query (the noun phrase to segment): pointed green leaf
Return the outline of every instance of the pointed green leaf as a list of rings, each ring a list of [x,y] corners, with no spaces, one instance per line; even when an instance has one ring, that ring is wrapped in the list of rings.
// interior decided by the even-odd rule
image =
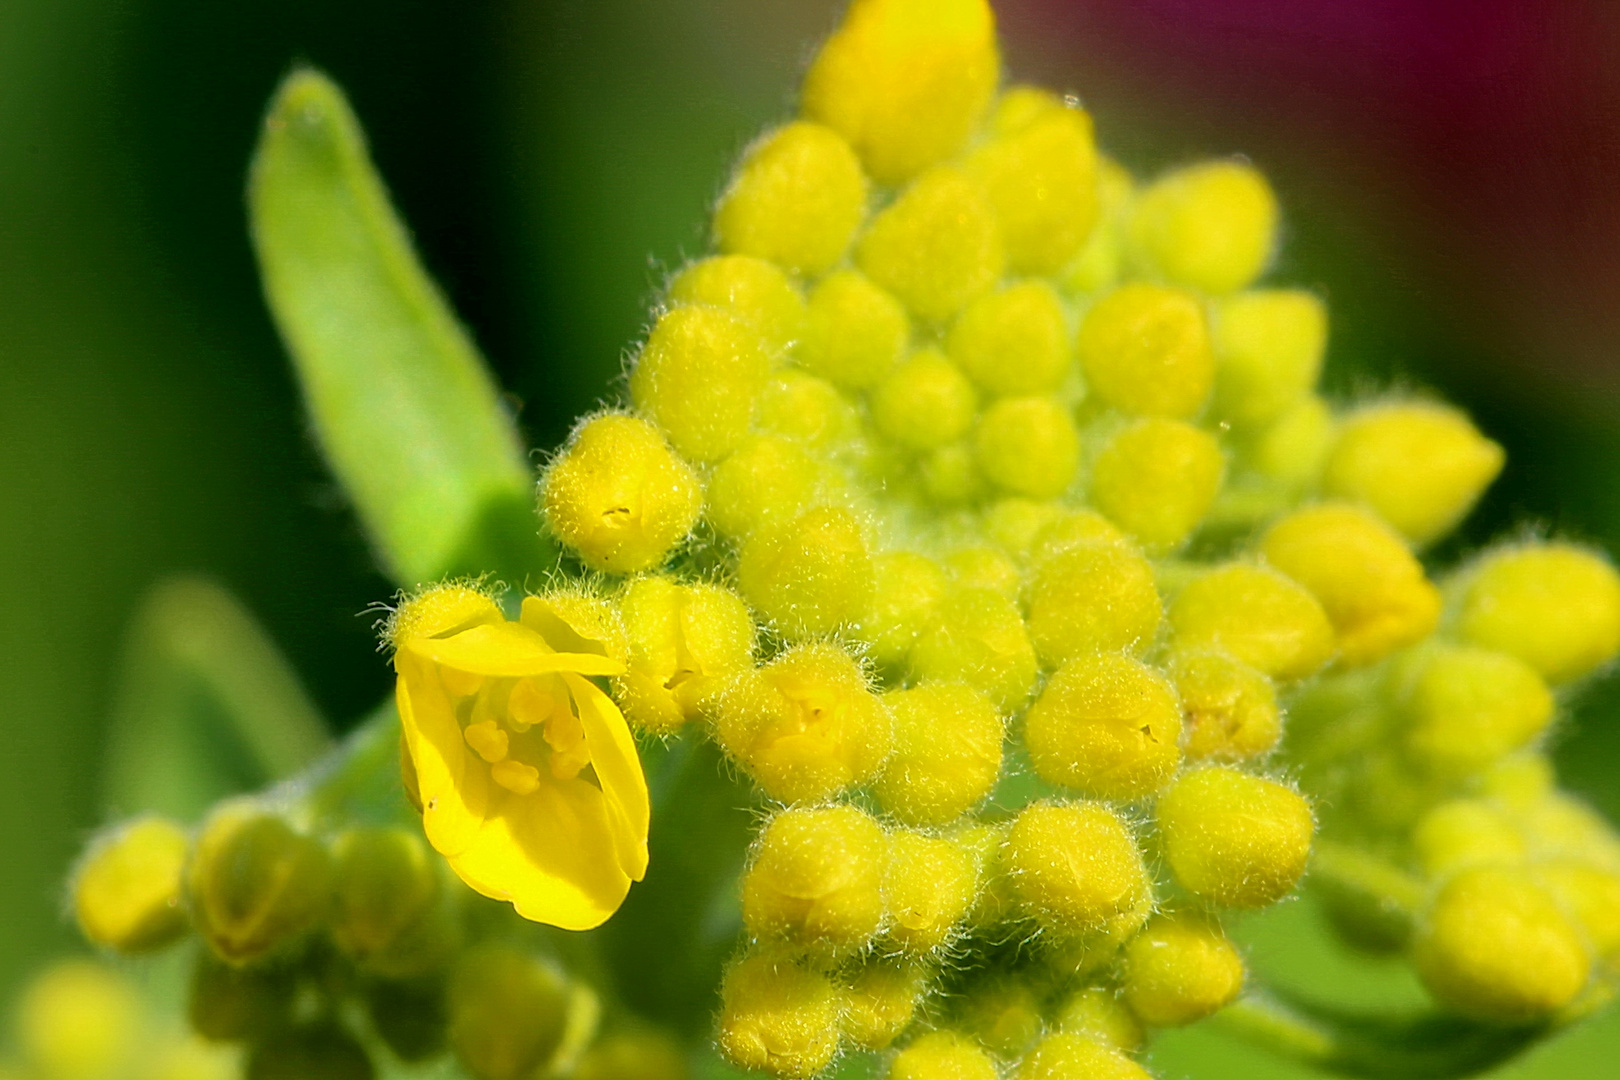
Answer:
[[[249,193],[253,236],[268,302],[295,365],[319,441],[396,582],[409,587],[453,574],[491,571],[517,580],[544,565],[545,555],[533,509],[533,478],[513,425],[476,348],[421,265],[369,159],[360,126],[338,87],[318,72],[300,69],[286,79],[272,101],[252,168]]]

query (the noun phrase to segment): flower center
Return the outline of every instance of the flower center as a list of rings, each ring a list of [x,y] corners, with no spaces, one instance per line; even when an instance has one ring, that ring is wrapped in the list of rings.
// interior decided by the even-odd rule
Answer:
[[[501,787],[519,796],[531,794],[541,786],[543,772],[558,780],[574,779],[591,764],[583,726],[575,711],[571,695],[560,676],[546,675],[512,679],[482,678],[446,670],[444,682],[447,691],[458,698],[456,713],[462,725],[463,740],[490,769],[491,778]]]

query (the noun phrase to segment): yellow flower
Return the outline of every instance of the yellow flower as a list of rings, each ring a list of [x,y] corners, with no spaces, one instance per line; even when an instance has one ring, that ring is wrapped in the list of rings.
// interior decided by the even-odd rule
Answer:
[[[398,677],[396,694],[409,770],[414,770],[427,839],[469,886],[487,896],[511,902],[524,918],[578,931],[595,927],[611,916],[647,866],[648,792],[636,749],[621,711],[589,678],[622,674],[622,664],[607,657],[600,643],[584,637],[531,599],[524,604],[520,622],[507,621],[490,598],[465,586],[443,586],[402,606],[391,627]]]

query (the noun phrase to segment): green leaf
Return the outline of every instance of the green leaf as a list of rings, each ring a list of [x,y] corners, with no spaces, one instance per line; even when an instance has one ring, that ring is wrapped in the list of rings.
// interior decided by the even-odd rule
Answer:
[[[472,341],[420,264],[367,154],[360,126],[338,87],[319,72],[299,69],[286,79],[271,102],[251,171],[249,195],[253,238],[269,305],[297,370],[317,437],[395,581],[408,587],[453,575],[491,572],[518,581],[549,564],[533,512],[533,474],[495,385]]]
[[[229,592],[210,581],[180,577],[157,585],[146,597],[127,632],[121,679],[114,701],[106,763],[105,794],[108,807],[119,814],[158,812],[184,820],[196,818],[219,798],[291,776],[322,756],[330,746],[327,728],[286,660],[252,617]]]

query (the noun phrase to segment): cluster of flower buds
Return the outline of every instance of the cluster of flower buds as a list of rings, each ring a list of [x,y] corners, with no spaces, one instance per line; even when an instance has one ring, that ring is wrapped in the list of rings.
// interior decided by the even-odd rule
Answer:
[[[630,370],[628,407],[587,417],[546,471],[540,505],[551,531],[599,580],[624,715],[647,733],[700,726],[776,808],[760,829],[740,887],[747,948],[725,975],[718,1044],[733,1063],[788,1078],[816,1075],[848,1047],[888,1049],[894,1078],[1135,1076],[1145,1029],[1195,1022],[1235,999],[1245,966],[1220,926],[1223,912],[1268,906],[1293,892],[1311,854],[1317,814],[1276,754],[1289,708],[1312,791],[1333,794],[1332,828],[1359,856],[1415,859],[1433,885],[1411,925],[1414,962],[1439,1000],[1473,1015],[1515,1023],[1570,1004],[1620,939],[1620,884],[1607,827],[1501,762],[1533,745],[1556,711],[1549,688],[1607,662],[1620,644],[1620,585],[1600,556],[1555,544],[1505,548],[1458,575],[1449,601],[1415,554],[1459,523],[1502,467],[1503,452],[1453,407],[1409,395],[1335,406],[1316,391],[1328,332],[1323,302],[1307,290],[1256,286],[1276,250],[1278,205],[1261,173],[1240,160],[1200,162],[1139,183],[1095,148],[1091,117],[1073,100],[1023,86],[1002,89],[992,14],[985,0],[857,0],[808,70],[799,116],[746,149],[713,214],[715,253],[680,269]]]

